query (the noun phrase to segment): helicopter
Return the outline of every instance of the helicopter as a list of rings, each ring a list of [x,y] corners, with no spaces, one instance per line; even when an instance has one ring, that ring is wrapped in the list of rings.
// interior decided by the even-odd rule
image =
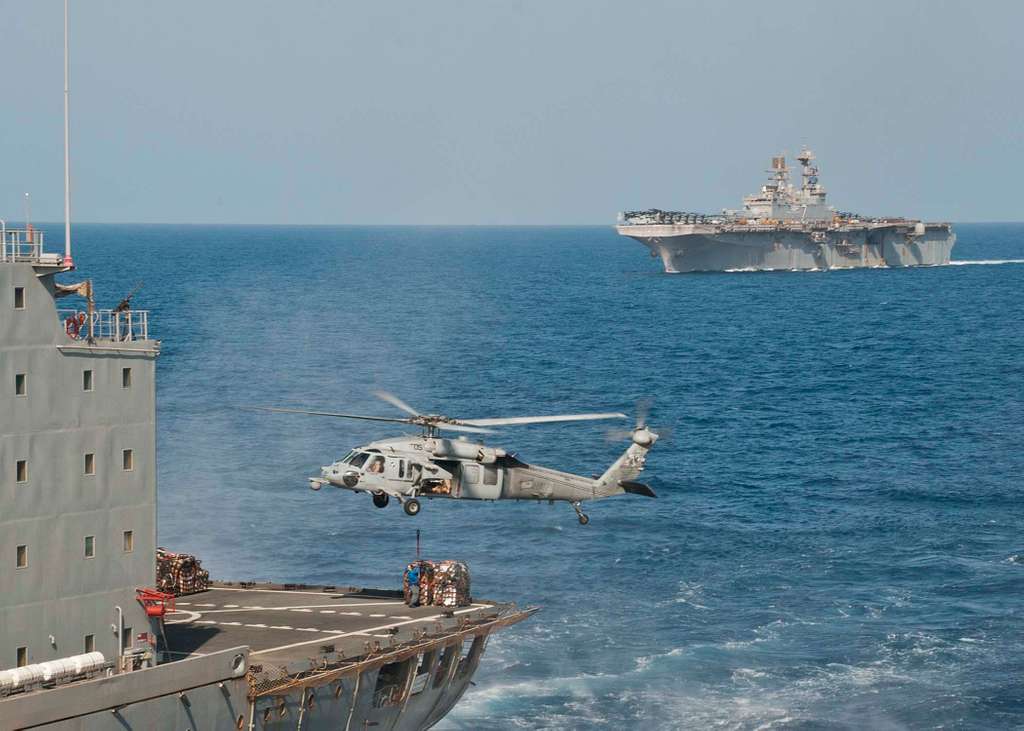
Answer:
[[[619,412],[468,419],[458,419],[438,414],[423,414],[392,394],[379,391],[373,394],[409,415],[405,417],[386,417],[274,407],[251,407],[265,411],[416,425],[422,433],[375,441],[352,449],[344,458],[321,468],[321,476],[308,478],[312,490],[319,490],[326,485],[371,495],[374,506],[385,509],[393,497],[410,517],[421,511],[421,499],[508,500],[565,501],[573,507],[581,524],[589,524],[589,518],[581,509],[581,502],[624,494],[657,497],[650,487],[636,480],[645,465],[647,454],[660,437],[646,426],[646,409],[639,408],[634,428],[620,433],[632,441],[628,449],[603,473],[592,478],[525,463],[506,450],[470,440],[465,434],[493,434],[489,427],[628,418]],[[462,433],[456,438],[443,437],[442,432]]]

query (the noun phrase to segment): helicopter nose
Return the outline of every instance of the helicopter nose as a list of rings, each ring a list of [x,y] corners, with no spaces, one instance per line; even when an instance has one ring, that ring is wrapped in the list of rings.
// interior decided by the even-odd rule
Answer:
[[[358,483],[361,475],[355,470],[349,470],[342,475],[341,480],[348,488],[354,488]]]

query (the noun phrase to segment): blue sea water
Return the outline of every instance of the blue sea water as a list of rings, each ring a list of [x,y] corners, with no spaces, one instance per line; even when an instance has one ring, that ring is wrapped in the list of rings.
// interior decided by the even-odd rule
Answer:
[[[167,226],[78,226],[76,258],[82,274],[94,277],[102,305],[113,305],[138,279],[146,282],[134,304],[152,311],[152,329],[164,343],[159,365],[159,534],[162,545],[199,554],[215,577],[396,586],[420,527],[427,555],[468,560],[477,596],[543,606],[536,618],[493,637],[472,690],[440,727],[445,729],[1024,728],[1024,515],[1021,504],[1024,462],[1024,224],[958,225],[957,260],[1004,262],[903,270],[664,275],[642,247],[603,227],[496,228]],[[622,497],[586,505],[592,523],[580,527],[568,505],[428,502],[416,519],[343,491],[310,492],[304,479],[354,445],[393,433],[381,425],[243,411],[243,405],[303,406],[389,415],[394,411],[368,394],[375,389],[391,390],[420,409],[468,417],[634,408],[637,398],[654,397],[651,424],[673,432],[651,452],[646,476],[659,498]],[[604,424],[508,428],[491,440],[530,461],[587,474],[602,471],[626,445],[605,442]]]

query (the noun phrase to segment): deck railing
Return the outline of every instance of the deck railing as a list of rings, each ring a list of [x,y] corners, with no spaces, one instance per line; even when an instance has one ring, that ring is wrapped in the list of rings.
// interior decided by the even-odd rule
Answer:
[[[24,229],[17,229],[7,228],[5,223],[0,220],[0,262],[60,263],[62,260],[60,255],[55,253],[50,254],[43,252],[44,235],[42,231],[30,228]]]
[[[68,335],[75,339],[120,342],[129,342],[149,339],[148,328],[148,311],[140,310],[117,311],[113,310],[94,310],[90,317],[88,312],[77,310],[58,310],[59,317]]]

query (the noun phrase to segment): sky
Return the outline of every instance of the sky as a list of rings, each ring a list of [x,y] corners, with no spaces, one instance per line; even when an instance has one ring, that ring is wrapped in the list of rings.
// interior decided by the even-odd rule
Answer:
[[[379,0],[359,3],[334,0],[71,0],[73,218],[85,222],[344,224],[612,224],[618,211],[653,207],[711,212],[734,206],[760,185],[771,156],[785,152],[792,158],[804,144],[815,150],[831,203],[842,210],[953,221],[1022,220],[1020,175],[1024,167],[1024,60],[1020,48],[1024,3],[1014,0],[859,0],[855,2],[604,0]],[[30,193],[34,221],[62,220],[62,0],[0,0],[4,40],[0,55],[0,218],[23,220],[25,191]]]

